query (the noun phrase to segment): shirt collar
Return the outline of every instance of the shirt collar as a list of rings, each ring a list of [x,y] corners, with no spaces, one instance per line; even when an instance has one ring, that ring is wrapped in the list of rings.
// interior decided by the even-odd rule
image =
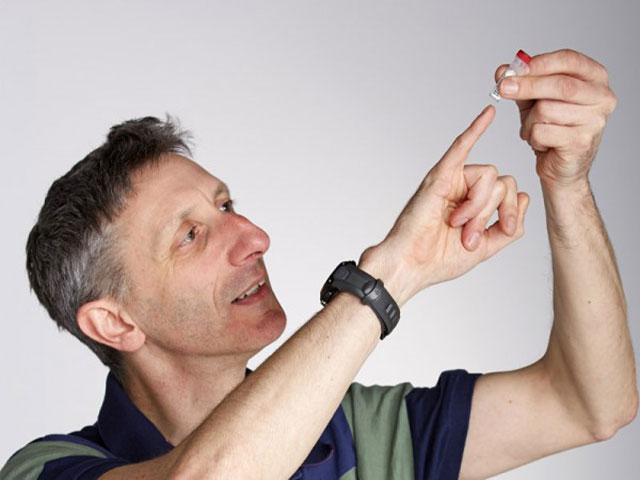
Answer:
[[[98,417],[97,427],[107,449],[118,457],[134,462],[141,462],[165,454],[175,446],[168,442],[156,427],[132,402],[115,376],[111,372],[107,375],[105,396]],[[247,368],[246,376],[253,372]]]
[[[135,405],[129,398],[115,376],[110,372],[107,377],[104,401],[100,410],[97,423],[98,429],[107,449],[118,457],[134,462],[141,462],[169,452],[174,447],[163,436],[155,426]]]

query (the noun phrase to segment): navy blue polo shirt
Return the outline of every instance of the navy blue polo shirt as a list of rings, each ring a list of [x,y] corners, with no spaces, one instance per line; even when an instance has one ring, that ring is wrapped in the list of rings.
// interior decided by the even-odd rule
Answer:
[[[364,386],[358,383],[351,385],[329,423],[305,461],[291,478],[305,480],[406,479],[453,480],[458,478],[467,431],[474,385],[479,374],[469,374],[464,369],[442,372],[434,388],[414,388],[409,382],[391,386]],[[124,465],[148,460],[170,451],[173,447],[153,424],[130,400],[114,376],[110,373],[107,378],[105,398],[96,423],[73,433],[48,435],[33,441],[14,454],[0,472],[0,479],[77,480],[95,479],[108,470]]]

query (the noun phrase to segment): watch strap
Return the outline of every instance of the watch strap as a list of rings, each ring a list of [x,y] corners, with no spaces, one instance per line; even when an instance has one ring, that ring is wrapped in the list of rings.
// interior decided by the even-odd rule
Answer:
[[[374,312],[380,321],[381,325],[381,339],[385,338],[396,326],[400,317],[400,311],[396,302],[385,288],[382,280],[376,279],[358,267],[354,261],[346,261],[340,263],[326,281],[321,292],[321,305],[327,305],[340,291],[346,291],[358,297],[362,303],[368,305]]]

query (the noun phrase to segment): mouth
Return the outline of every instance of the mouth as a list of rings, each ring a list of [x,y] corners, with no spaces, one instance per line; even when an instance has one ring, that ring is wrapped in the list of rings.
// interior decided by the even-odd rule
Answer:
[[[268,285],[266,283],[266,279],[263,279],[257,283],[231,302],[233,304],[244,305],[252,303],[261,299],[266,295],[268,289]]]

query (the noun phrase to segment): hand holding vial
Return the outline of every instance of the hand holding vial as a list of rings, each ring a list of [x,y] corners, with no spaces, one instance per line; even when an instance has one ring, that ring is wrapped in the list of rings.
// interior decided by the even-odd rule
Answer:
[[[514,100],[519,112],[521,124],[520,137],[532,147],[536,157],[536,171],[546,191],[580,192],[589,190],[588,174],[598,148],[607,119],[617,105],[617,99],[610,87],[608,70],[595,60],[575,50],[563,49],[552,52],[540,54],[530,57],[520,50],[510,65],[502,65],[495,71],[496,89],[491,95],[494,99],[503,98]]]

